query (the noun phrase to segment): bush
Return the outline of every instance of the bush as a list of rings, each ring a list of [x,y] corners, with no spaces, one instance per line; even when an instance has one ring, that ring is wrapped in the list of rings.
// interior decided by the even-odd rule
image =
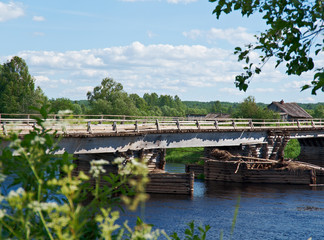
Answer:
[[[284,153],[284,157],[286,158],[297,159],[297,158],[300,154],[301,149],[300,146],[299,141],[296,139],[290,139],[285,148]]]

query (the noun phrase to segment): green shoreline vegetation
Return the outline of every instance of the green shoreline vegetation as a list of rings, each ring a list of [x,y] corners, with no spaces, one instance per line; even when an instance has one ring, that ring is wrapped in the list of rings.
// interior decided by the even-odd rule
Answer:
[[[167,149],[166,152],[166,162],[169,163],[174,163],[193,164],[199,164],[203,165],[204,161],[200,158],[204,157],[204,149],[203,147],[199,147],[197,148],[183,148]]]
[[[203,165],[204,163],[203,156],[204,158],[204,149],[203,147],[199,147],[195,148],[194,147],[190,148],[181,148],[167,149],[166,154],[166,162],[169,163],[195,164],[198,164]],[[300,145],[297,139],[291,139],[287,144],[284,151],[284,157],[286,158],[293,159],[297,159],[300,153]]]

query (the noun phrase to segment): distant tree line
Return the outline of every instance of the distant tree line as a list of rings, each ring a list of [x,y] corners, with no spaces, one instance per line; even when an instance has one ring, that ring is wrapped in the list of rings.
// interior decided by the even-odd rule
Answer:
[[[188,101],[183,101],[177,96],[163,95],[159,95],[155,93],[145,93],[142,97],[136,94],[129,94],[123,90],[122,84],[115,81],[111,78],[104,78],[99,86],[88,92],[86,96],[88,100],[73,101],[67,98],[48,99],[40,88],[35,86],[35,80],[29,73],[27,64],[24,60],[16,56],[6,63],[0,65],[0,113],[31,113],[34,111],[28,106],[38,106],[42,102],[47,102],[51,107],[51,113],[57,113],[64,110],[69,110],[75,115],[88,114],[129,115],[136,116],[165,116],[184,117],[189,115],[194,116],[202,116],[210,113],[225,114],[234,118],[275,119],[279,118],[279,115],[267,109],[267,104],[261,103],[256,103],[255,98],[250,96],[245,99],[240,103],[235,103],[215,101],[208,102]],[[299,104],[314,117],[319,118],[324,118],[324,106],[321,102],[317,104]]]

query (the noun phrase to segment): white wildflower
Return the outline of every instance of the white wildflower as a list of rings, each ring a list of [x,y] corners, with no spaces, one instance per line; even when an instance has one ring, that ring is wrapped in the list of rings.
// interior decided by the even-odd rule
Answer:
[[[105,173],[106,171],[103,167],[102,165],[106,164],[110,164],[108,163],[110,162],[102,159],[98,160],[93,160],[90,162],[91,166],[91,168],[89,172],[89,173],[93,175],[94,179],[95,178],[99,177],[100,173]]]
[[[20,187],[21,188],[18,188],[16,192],[17,192],[17,194],[21,195],[25,194],[25,190],[24,189]]]
[[[38,201],[34,201],[28,204],[28,208],[33,209],[35,211],[41,211],[40,203]]]
[[[1,173],[0,174],[0,183],[4,182],[6,178],[6,175],[5,175]]]
[[[120,165],[118,164],[123,164],[125,160],[125,158],[119,157],[115,159],[114,158],[114,163]]]
[[[135,159],[131,159],[131,164],[137,168],[139,168],[143,169],[147,168],[147,165],[144,163],[142,163],[138,161]]]
[[[58,208],[58,204],[55,202],[42,202],[34,201],[30,203],[29,202],[28,207],[36,211],[46,211]]]
[[[31,142],[32,146],[33,145],[38,143],[41,144],[41,145],[45,143],[46,139],[45,141],[45,138],[37,136],[35,136],[35,137]]]
[[[40,204],[41,208],[41,209],[45,211],[54,209],[58,208],[58,204],[55,202],[45,202],[47,203],[42,203]]]
[[[6,210],[4,209],[0,209],[0,219],[4,218],[6,214]]]
[[[15,156],[22,155],[25,151],[26,150],[22,147],[18,148],[17,150],[13,151],[13,155]]]
[[[14,148],[15,147],[20,146],[21,142],[21,139],[16,139],[10,143],[9,146],[10,148]]]
[[[20,189],[19,187],[16,191],[12,190],[10,191],[8,195],[8,199],[15,198],[15,197],[19,197],[25,194],[25,190],[24,189],[20,187]]]
[[[91,163],[96,165],[100,165],[109,164],[109,161],[102,159],[98,160],[92,160]]]

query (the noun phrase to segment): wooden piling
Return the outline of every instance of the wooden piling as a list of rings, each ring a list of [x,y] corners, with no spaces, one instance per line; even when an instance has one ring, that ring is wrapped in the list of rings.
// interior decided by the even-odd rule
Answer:
[[[196,178],[203,175],[204,173],[204,165],[194,164],[186,164],[185,167],[185,172],[188,173],[193,172],[195,177]]]
[[[307,185],[316,183],[316,171],[313,169],[298,169],[294,170],[284,169],[274,169],[276,168],[268,169],[248,169],[246,164],[235,163],[231,161],[205,160],[205,179],[210,180],[230,182],[234,182],[265,183],[273,183],[296,184],[305,184]]]
[[[194,173],[150,173],[149,176],[150,181],[147,186],[146,188],[146,192],[148,193],[171,194],[177,194],[192,195],[193,193],[194,177]]]

